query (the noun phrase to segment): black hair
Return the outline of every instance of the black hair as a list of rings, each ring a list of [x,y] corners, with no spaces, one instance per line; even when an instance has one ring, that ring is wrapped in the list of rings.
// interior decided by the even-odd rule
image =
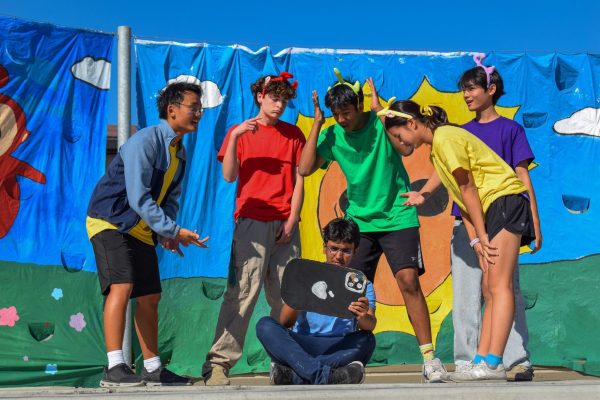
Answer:
[[[459,80],[458,86],[461,91],[470,86],[479,86],[487,91],[488,87],[486,74],[483,68],[478,66],[465,71]],[[501,96],[505,94],[504,85],[502,78],[495,68],[494,70],[490,75],[490,85],[493,84],[497,87],[492,99],[494,106]]]
[[[357,249],[360,241],[360,232],[357,224],[352,219],[337,218],[330,221],[322,230],[324,244],[330,241],[334,242],[353,243]]]
[[[157,101],[157,107],[160,119],[167,119],[167,109],[170,104],[177,104],[182,102],[184,98],[185,92],[191,92],[197,94],[200,99],[202,96],[202,90],[199,84],[185,82],[177,82],[170,84],[160,92]]]
[[[431,116],[424,115],[421,111],[421,106],[415,102],[410,100],[395,101],[390,107],[390,110],[398,111],[412,116],[416,120],[420,121],[433,131],[439,127],[445,125],[450,125],[446,112],[443,108],[436,106],[429,106],[432,112]],[[385,126],[386,130],[396,126],[404,126],[409,119],[394,115],[393,117],[386,116],[385,121]]]
[[[296,90],[288,80],[273,80],[273,78],[279,78],[279,75],[267,75],[257,79],[254,83],[251,84],[251,90],[255,104],[260,107],[257,98],[257,93],[263,93],[263,88],[265,96],[267,94],[277,95],[288,101],[296,97]],[[267,84],[265,89],[265,81],[268,76],[271,80]]]
[[[359,106],[364,100],[362,88],[360,88],[356,94],[352,88],[345,84],[341,84],[337,80],[328,92],[327,92],[325,98],[325,105],[331,110],[338,110],[350,105],[354,106],[360,112]],[[352,84],[347,80],[345,81]]]

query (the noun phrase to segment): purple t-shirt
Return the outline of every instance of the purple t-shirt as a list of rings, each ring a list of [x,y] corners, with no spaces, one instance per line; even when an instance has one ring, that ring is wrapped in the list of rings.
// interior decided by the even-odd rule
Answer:
[[[533,161],[534,156],[525,134],[523,127],[516,122],[500,115],[500,117],[488,123],[480,123],[475,120],[465,123],[462,127],[477,137],[490,147],[494,151],[508,164],[514,169],[522,161],[527,160],[528,164]],[[456,216],[461,216],[460,209],[455,202],[452,209],[451,215]]]

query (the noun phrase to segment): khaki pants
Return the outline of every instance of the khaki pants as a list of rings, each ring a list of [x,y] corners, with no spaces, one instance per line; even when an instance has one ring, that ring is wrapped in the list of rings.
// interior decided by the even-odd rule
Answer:
[[[250,319],[264,282],[267,301],[271,308],[271,317],[278,321],[283,302],[281,298],[281,284],[284,268],[291,259],[300,257],[300,240],[299,229],[296,228],[291,241],[285,244],[276,244],[275,240],[278,230],[285,221],[274,221],[264,222],[246,218],[239,218],[236,224],[232,248],[232,258],[230,275],[219,315],[213,344],[206,357],[206,361],[203,367],[203,375],[207,375],[217,363],[227,370],[231,369],[241,356]],[[235,272],[235,282],[231,282],[232,272]]]

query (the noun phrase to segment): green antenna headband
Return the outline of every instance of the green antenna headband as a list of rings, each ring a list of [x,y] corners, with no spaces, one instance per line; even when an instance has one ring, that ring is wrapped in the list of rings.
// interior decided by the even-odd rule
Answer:
[[[338,80],[339,81],[332,86],[334,87],[340,85],[345,85],[351,88],[355,94],[359,95],[358,94],[360,90],[360,84],[358,80],[353,84],[350,83],[344,80],[341,73],[340,72],[335,66],[333,69],[336,76]],[[333,88],[330,86],[327,91],[331,90]]]

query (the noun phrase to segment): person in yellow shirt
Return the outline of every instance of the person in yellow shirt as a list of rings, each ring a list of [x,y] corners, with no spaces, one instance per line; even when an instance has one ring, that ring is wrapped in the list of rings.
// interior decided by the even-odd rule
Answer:
[[[469,236],[471,246],[477,254],[483,274],[482,289],[486,305],[483,320],[478,353],[486,355],[485,359],[470,370],[459,374],[449,374],[447,378],[457,381],[506,380],[506,372],[502,363],[502,358],[514,316],[514,296],[512,284],[512,274],[517,265],[520,245],[529,244],[535,237],[529,201],[525,195],[527,189],[517,177],[513,169],[482,141],[464,129],[449,123],[445,111],[439,107],[420,106],[412,101],[396,101],[378,113],[385,118],[385,126],[388,132],[407,145],[418,147],[423,144],[431,145],[431,160],[442,184],[446,187],[461,210]]]

